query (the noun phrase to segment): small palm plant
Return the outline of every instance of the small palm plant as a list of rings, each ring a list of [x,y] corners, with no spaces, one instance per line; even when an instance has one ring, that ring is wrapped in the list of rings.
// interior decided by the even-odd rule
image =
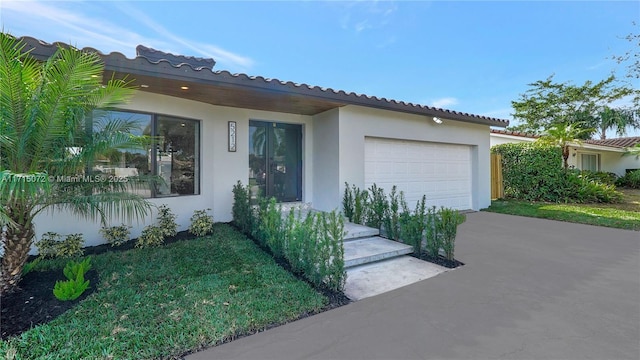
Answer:
[[[112,79],[103,83],[103,66],[99,55],[66,47],[59,47],[55,54],[43,62],[36,61],[26,50],[25,44],[7,33],[0,33],[0,205],[0,229],[4,229],[0,235],[4,253],[1,264],[0,295],[10,292],[20,281],[23,267],[34,238],[34,217],[45,210],[57,211],[65,210],[84,218],[99,220],[105,225],[107,218],[122,217],[130,220],[142,218],[151,212],[151,205],[140,196],[127,191],[127,184],[115,182],[64,182],[55,180],[61,177],[90,173],[93,160],[113,149],[144,148],[150,139],[130,135],[136,124],[123,120],[108,121],[94,120],[89,115],[96,109],[113,107],[128,99],[134,91],[127,81]]]
[[[561,148],[562,152],[564,169],[568,169],[568,161],[571,143],[582,144],[581,139],[595,130],[591,128],[587,128],[580,123],[572,123],[566,124],[560,123],[550,126],[545,132],[537,141],[541,143],[553,145]]]

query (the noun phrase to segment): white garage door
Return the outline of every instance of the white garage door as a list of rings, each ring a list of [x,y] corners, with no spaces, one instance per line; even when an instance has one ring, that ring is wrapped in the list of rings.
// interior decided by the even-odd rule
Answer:
[[[417,202],[425,194],[428,206],[443,206],[463,210],[472,209],[472,192],[471,147],[466,145],[411,141],[366,137],[365,142],[365,185],[368,189],[374,182],[378,186],[384,188],[387,194],[395,184],[398,191],[402,190],[409,205],[413,210]]]

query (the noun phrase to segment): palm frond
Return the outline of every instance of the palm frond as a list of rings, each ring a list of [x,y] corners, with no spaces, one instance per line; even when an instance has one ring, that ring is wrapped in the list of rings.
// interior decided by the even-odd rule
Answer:
[[[0,171],[0,199],[2,204],[8,204],[20,201],[32,202],[33,200],[42,196],[46,196],[51,193],[51,185],[49,175],[43,172],[27,173],[14,173],[9,170]]]
[[[0,33],[0,117],[2,121],[0,127],[0,151],[3,155],[3,163],[17,172],[27,172],[25,168],[17,169],[20,164],[20,154],[28,145],[21,136],[29,127],[28,118],[30,109],[27,104],[31,101],[30,97],[39,80],[40,73],[37,62],[28,56],[24,50],[25,45],[19,42],[11,35]]]
[[[151,211],[152,204],[142,197],[138,195],[125,192],[110,192],[59,198],[60,202],[50,204],[49,208],[54,211],[66,210],[79,217],[95,221],[99,220],[104,225],[109,219],[130,222],[135,221],[139,222],[149,215]]]

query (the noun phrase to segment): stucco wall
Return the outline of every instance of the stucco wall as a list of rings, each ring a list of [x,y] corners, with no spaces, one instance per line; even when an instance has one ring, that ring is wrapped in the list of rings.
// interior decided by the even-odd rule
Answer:
[[[491,133],[490,136],[490,146],[492,147],[496,145],[499,145],[509,143],[513,143],[532,142],[536,139],[521,137],[523,136],[511,136]]]
[[[615,174],[622,176],[626,173],[626,169],[640,169],[640,159],[637,159],[633,156],[623,156],[623,151],[610,151],[591,149],[579,149],[571,148],[570,156],[568,160],[569,165],[579,169],[581,168],[581,154],[600,154],[600,171],[617,173]],[[575,152],[576,156],[572,156]]]
[[[171,97],[138,91],[130,104],[120,107],[125,109],[184,117],[201,121],[200,133],[201,139],[200,173],[201,187],[200,195],[196,195],[150,199],[153,204],[167,204],[178,217],[179,230],[186,230],[189,225],[189,220],[194,210],[211,208],[215,221],[227,222],[231,220],[232,186],[240,179],[245,185],[248,180],[248,142],[249,120],[259,120],[303,124],[303,200],[309,202],[313,201],[313,126],[311,116],[306,116],[217,106]],[[87,245],[96,245],[104,242],[98,231],[100,226],[96,222],[80,220],[66,212],[57,212],[53,214],[43,213],[36,218],[36,231],[38,240],[42,233],[49,231],[65,234],[80,232],[84,234]],[[237,121],[237,152],[228,152],[228,121]],[[144,226],[155,222],[155,213],[139,223],[133,223],[132,236],[137,237]],[[114,220],[112,224],[120,224],[121,220]]]
[[[354,184],[360,188],[364,188],[364,148],[365,137],[374,137],[470,145],[472,150],[472,190],[473,196],[472,203],[473,209],[487,208],[490,204],[490,189],[489,126],[465,123],[444,119],[443,124],[437,124],[429,117],[361,107],[351,105],[340,108],[339,159],[340,157],[338,200],[344,189],[344,183]],[[336,207],[341,205],[337,202]]]
[[[333,109],[317,115],[313,117],[314,136],[313,159],[314,170],[313,207],[319,210],[330,211],[338,207],[341,201],[340,194],[335,190],[340,188],[339,166],[340,164],[339,158],[340,154],[339,149],[339,109]]]

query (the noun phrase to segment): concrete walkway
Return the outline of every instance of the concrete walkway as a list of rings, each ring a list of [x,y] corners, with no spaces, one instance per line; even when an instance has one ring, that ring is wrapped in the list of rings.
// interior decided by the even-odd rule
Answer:
[[[481,212],[468,214],[467,222],[460,227],[455,257],[467,264],[463,267],[411,285],[191,355],[188,359],[422,359],[430,358],[465,359],[640,359],[640,232],[629,231]]]

